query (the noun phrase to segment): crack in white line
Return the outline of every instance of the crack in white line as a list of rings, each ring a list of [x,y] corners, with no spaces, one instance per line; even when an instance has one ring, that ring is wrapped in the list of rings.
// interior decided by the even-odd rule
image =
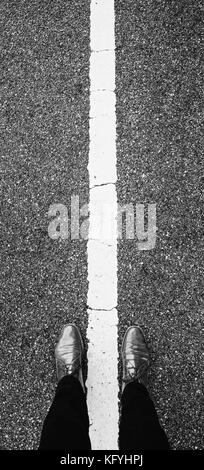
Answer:
[[[95,53],[106,52],[114,52],[115,50],[115,48],[110,48],[112,49],[101,49],[97,50],[91,49],[91,53]]]
[[[92,311],[101,312],[99,311],[103,312],[106,311],[104,312],[109,312],[114,310],[117,309],[117,306],[115,306],[111,308],[108,309],[104,308],[93,308],[89,306],[87,306],[87,309]]]
[[[107,186],[111,185],[116,186],[116,182],[108,182],[106,183],[96,184],[90,187],[89,189],[91,190],[95,188],[106,186]]]

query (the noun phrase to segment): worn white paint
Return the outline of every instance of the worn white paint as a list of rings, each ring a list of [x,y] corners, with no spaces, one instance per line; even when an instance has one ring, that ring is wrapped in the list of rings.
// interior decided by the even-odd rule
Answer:
[[[88,394],[87,398],[90,422],[90,436],[93,449],[109,450],[118,448],[118,360],[117,333],[118,320],[117,309],[117,200],[115,183],[117,178],[116,169],[116,121],[115,98],[115,47],[114,0],[91,0],[91,33],[90,42],[91,46],[90,67],[90,144],[88,169],[89,173],[90,199],[89,208],[90,214],[89,218],[90,222],[88,245],[88,280],[89,284],[88,297],[88,325],[87,336],[89,341],[88,354],[88,375],[87,382]]]

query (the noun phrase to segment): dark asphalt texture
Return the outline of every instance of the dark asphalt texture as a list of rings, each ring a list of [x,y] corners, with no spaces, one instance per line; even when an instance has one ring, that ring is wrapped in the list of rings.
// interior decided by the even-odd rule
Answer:
[[[0,447],[8,449],[37,449],[43,420],[53,397],[56,385],[54,348],[61,326],[66,322],[76,321],[85,338],[87,323],[87,259],[85,242],[53,241],[47,235],[48,220],[47,215],[51,203],[63,203],[69,208],[71,195],[79,194],[81,204],[88,201],[88,176],[87,171],[89,138],[88,131],[89,96],[89,1],[1,0],[1,22],[4,30],[3,43],[1,94],[2,104],[1,129],[3,138],[1,164],[1,280],[0,304],[1,312],[0,337]],[[157,248],[148,252],[138,252],[135,241],[121,241],[118,248],[119,316],[119,346],[126,327],[137,321],[144,327],[152,358],[150,377],[150,387],[159,415],[174,449],[203,448],[201,414],[202,386],[202,335],[204,306],[202,300],[202,240],[201,209],[202,174],[201,131],[202,82],[201,67],[201,1],[150,1],[116,0],[117,113],[118,197],[120,203],[157,203]]]
[[[1,121],[3,139],[1,165],[1,282],[0,303],[1,313],[0,336],[0,374],[1,378],[0,401],[0,447],[8,449],[31,449],[37,447],[43,420],[53,396],[56,384],[54,353],[54,346],[63,323],[75,321],[85,335],[87,323],[86,301],[87,297],[87,263],[85,242],[67,240],[60,242],[51,240],[48,235],[48,211],[51,204],[62,203],[70,209],[71,194],[79,195],[81,204],[88,201],[88,175],[87,171],[89,138],[88,129],[89,107],[89,5],[86,0],[79,0],[70,2],[41,0],[15,1],[1,1],[1,21],[3,28],[3,56],[1,64],[3,68],[1,83],[2,117]]]
[[[116,0],[116,35],[117,119],[118,199],[121,204],[157,203],[157,240],[155,249],[148,251],[138,251],[136,241],[121,241],[118,248],[118,284],[119,296],[118,305],[120,324],[120,339],[126,327],[134,323],[139,323],[144,327],[152,357],[152,366],[150,376],[150,390],[173,449],[203,449],[203,422],[202,418],[203,388],[203,334],[204,330],[203,279],[203,215],[202,211],[203,171],[203,133],[201,126],[203,103],[202,31],[203,7],[201,1]]]

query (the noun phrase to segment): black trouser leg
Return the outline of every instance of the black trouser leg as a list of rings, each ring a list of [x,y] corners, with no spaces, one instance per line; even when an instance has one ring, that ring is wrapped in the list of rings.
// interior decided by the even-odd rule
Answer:
[[[126,450],[130,449],[141,450],[166,450],[170,448],[167,437],[159,422],[157,414],[153,403],[146,388],[141,384],[135,381],[126,385],[122,395],[122,410],[119,437],[119,446],[120,450]]]
[[[86,401],[86,397],[78,380],[71,376],[66,376],[62,378],[57,387],[55,397],[44,423],[40,443],[39,449],[53,449],[57,450],[61,449],[74,450],[91,450],[91,445],[89,437],[89,421]]]

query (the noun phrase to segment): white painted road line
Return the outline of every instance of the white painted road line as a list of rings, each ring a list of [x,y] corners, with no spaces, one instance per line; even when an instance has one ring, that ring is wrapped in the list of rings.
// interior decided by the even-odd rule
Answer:
[[[116,182],[116,167],[115,162],[116,158],[115,151],[115,142],[116,138],[115,131],[115,127],[113,127],[115,107],[114,98],[114,93],[105,96],[103,101],[103,96],[107,92],[100,92],[102,105],[100,112],[99,107],[100,101],[97,102],[96,93],[91,93],[92,109],[97,107],[97,116],[90,119],[90,135],[93,139],[90,141],[89,162],[88,166],[90,186],[91,188],[97,185]],[[107,114],[102,115],[103,111]]]
[[[117,333],[118,317],[116,309],[112,311],[88,311],[89,317],[89,324],[87,333],[89,338],[88,361],[88,369],[89,371],[87,383],[88,391],[88,404],[90,419],[90,436],[93,450],[109,450],[118,448],[118,374],[117,367],[118,363],[117,359],[118,355],[117,342]]]
[[[89,161],[88,165],[90,194],[89,211],[89,236],[87,248],[88,252],[88,326],[87,337],[89,342],[88,351],[88,370],[87,385],[88,393],[87,398],[90,422],[90,436],[93,450],[102,450],[118,449],[118,423],[119,419],[118,404],[118,348],[117,343],[118,335],[117,294],[117,220],[116,169],[116,130],[115,89],[115,29],[114,0],[91,0],[91,33],[90,42],[91,46],[90,67],[90,138]]]

